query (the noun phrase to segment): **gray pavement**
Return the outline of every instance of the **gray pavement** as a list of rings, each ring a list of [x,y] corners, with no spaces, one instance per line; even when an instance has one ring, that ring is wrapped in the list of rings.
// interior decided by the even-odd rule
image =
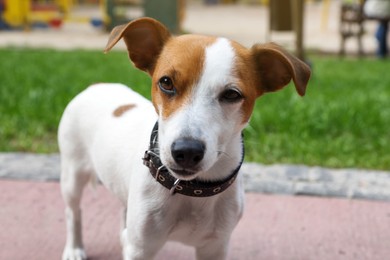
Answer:
[[[246,191],[260,193],[292,195],[302,195],[349,198],[377,200],[390,200],[390,172],[385,172],[369,170],[347,169],[330,169],[319,167],[312,167],[292,165],[264,165],[252,163],[244,163],[241,171],[244,176]],[[42,181],[58,181],[60,172],[60,160],[57,154],[44,155],[20,153],[0,153],[0,178],[7,179]]]

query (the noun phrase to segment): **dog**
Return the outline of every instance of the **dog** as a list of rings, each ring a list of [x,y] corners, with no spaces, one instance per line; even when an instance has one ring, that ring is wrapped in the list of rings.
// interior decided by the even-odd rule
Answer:
[[[121,84],[96,84],[89,87],[73,99],[66,108],[60,122],[58,135],[61,158],[61,190],[66,206],[67,238],[62,260],[86,259],[82,238],[80,201],[83,189],[88,182],[98,179],[121,200],[125,209],[125,223],[120,235],[124,259],[152,259],[168,240],[174,240],[195,247],[197,259],[226,259],[231,233],[242,216],[244,205],[244,189],[239,171],[244,155],[242,131],[249,122],[256,99],[266,93],[277,91],[285,86],[292,80],[299,95],[304,96],[311,72],[307,65],[275,44],[257,44],[250,48],[246,48],[236,42],[224,38],[196,35],[172,36],[166,27],[152,18],[140,18],[125,25],[115,27],[110,35],[105,52],[109,51],[121,38],[125,41],[130,59],[137,68],[149,74],[152,79],[152,102]]]

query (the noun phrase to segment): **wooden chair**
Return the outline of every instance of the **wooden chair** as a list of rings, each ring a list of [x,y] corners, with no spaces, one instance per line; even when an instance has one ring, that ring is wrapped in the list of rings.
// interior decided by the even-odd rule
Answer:
[[[341,42],[340,55],[345,55],[345,43],[347,39],[352,38],[356,38],[358,45],[358,53],[361,57],[364,54],[363,49],[362,41],[362,37],[364,33],[364,20],[363,7],[364,1],[360,1],[359,3],[344,3],[341,5],[340,22],[340,28]]]

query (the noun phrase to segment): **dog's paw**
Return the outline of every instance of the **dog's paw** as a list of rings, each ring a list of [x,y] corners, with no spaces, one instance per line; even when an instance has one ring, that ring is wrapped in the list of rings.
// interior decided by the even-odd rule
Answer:
[[[87,259],[86,254],[84,249],[80,248],[72,248],[66,247],[64,250],[62,257],[62,260],[83,260]]]

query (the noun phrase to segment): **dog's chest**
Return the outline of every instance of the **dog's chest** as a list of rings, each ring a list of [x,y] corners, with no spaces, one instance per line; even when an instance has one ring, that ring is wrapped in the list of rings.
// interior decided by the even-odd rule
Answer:
[[[172,224],[170,236],[170,240],[180,241],[187,244],[192,245],[196,245],[201,241],[209,237],[213,237],[217,235],[218,226],[215,219],[216,215],[212,212],[208,212],[208,210],[199,210],[193,209],[186,212],[182,212],[182,213],[175,217],[174,221]]]
[[[239,201],[234,201],[234,197],[228,204],[224,201],[219,200],[213,201],[190,203],[186,202],[181,205],[175,213],[171,215],[172,219],[169,239],[172,240],[179,241],[192,246],[197,246],[211,240],[220,238],[226,235],[225,232],[234,228],[239,219],[241,214],[240,209],[242,206]]]

